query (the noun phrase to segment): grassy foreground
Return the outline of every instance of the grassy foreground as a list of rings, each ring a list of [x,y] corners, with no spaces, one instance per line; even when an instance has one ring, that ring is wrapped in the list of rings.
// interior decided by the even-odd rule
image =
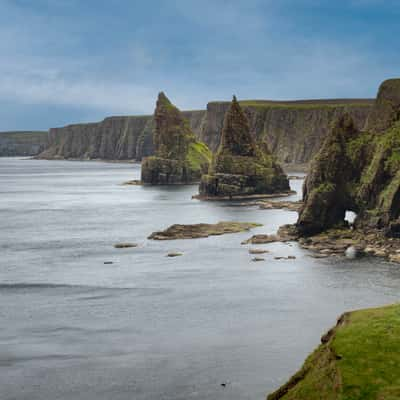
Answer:
[[[272,394],[268,395],[267,400],[370,400],[389,400],[400,399],[400,304],[378,308],[361,310],[343,314],[338,321],[337,325],[321,338],[322,343],[306,360],[303,366],[287,383]]]

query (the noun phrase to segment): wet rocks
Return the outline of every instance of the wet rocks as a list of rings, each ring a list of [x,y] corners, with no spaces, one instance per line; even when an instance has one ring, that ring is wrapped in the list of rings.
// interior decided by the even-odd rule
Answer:
[[[287,256],[275,256],[274,259],[277,260],[292,260],[296,259],[296,257],[291,255]]]
[[[183,256],[183,253],[179,252],[171,252],[169,253],[165,256],[172,258],[176,257]]]
[[[138,246],[138,244],[134,243],[125,242],[123,243],[118,243],[114,244],[114,248],[120,249],[125,248],[133,248]]]
[[[265,200],[258,202],[258,203],[261,209],[283,209],[291,211],[295,211],[297,212],[301,209],[303,205],[303,201],[266,201]]]
[[[131,181],[127,181],[123,183],[123,185],[140,186],[144,183],[140,180],[129,180]]]
[[[297,239],[298,237],[295,226],[291,225],[282,225],[278,230],[277,234],[258,234],[254,235],[241,243],[242,245],[247,244],[266,244],[276,242],[287,242],[292,241]]]
[[[185,225],[175,224],[163,231],[154,232],[147,238],[155,240],[165,240],[186,239],[205,238],[209,236],[247,231],[253,228],[261,226],[262,224],[241,222],[219,222],[216,224],[203,224],[205,223]]]
[[[241,243],[242,244],[266,244],[281,241],[281,239],[279,235],[273,234],[267,235],[269,234],[256,234]]]

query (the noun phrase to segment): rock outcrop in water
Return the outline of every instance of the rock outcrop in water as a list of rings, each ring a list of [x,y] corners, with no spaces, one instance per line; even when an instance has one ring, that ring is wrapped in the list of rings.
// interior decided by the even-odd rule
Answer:
[[[272,152],[280,162],[291,163],[307,163],[318,150],[329,129],[331,122],[346,113],[350,114],[358,129],[363,127],[373,101],[362,99],[317,100],[277,102],[271,101],[244,101],[240,103],[247,117],[251,134],[258,139],[264,139]],[[99,123],[69,125],[65,127],[49,129],[49,145],[41,155],[42,158],[88,159],[139,160],[154,153],[152,133],[154,125],[153,116],[127,116],[125,117],[110,117]],[[209,102],[206,110],[192,111],[182,111],[183,116],[189,121],[190,127],[197,139],[207,144],[212,151],[216,151],[220,143],[220,137],[225,113],[229,107],[229,102]]]
[[[214,158],[208,174],[202,177],[199,190],[201,197],[229,197],[268,194],[289,191],[289,182],[281,167],[276,162],[269,151],[265,143],[257,143],[250,133],[247,119],[235,97],[234,96],[230,107],[225,115],[220,146]]]
[[[368,118],[365,131],[361,131],[356,128],[351,117],[347,115],[339,119],[326,139],[322,147],[312,163],[310,172],[306,179],[304,187],[304,205],[300,212],[297,228],[301,235],[314,234],[339,225],[343,225],[346,210],[354,211],[357,215],[355,227],[365,229],[383,229],[388,236],[400,237],[400,80],[387,80],[381,85],[376,102]]]
[[[37,155],[45,149],[47,145],[47,132],[43,131],[12,131],[10,132],[0,132],[0,156],[4,157],[15,156],[30,156]]]
[[[201,176],[208,168],[211,157],[211,152],[205,144],[197,141],[187,121],[182,114],[169,100],[162,91],[158,97],[156,109],[154,115],[154,129],[153,138],[155,150],[155,155],[143,159],[142,164],[142,182],[145,184],[151,184],[155,185],[164,184],[185,184],[198,182]]]
[[[153,232],[147,239],[160,240],[194,239],[201,238],[205,238],[211,236],[217,236],[225,234],[243,232],[260,226],[262,224],[242,222],[222,222],[224,221],[213,224],[193,224],[187,225],[175,224],[163,231]]]

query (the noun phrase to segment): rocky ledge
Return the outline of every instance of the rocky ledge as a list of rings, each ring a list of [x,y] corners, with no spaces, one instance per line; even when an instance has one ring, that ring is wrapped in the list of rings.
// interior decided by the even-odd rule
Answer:
[[[155,152],[155,156],[151,156],[143,159],[142,163],[141,180],[144,184],[160,185],[171,184],[186,184],[195,183],[199,181],[202,174],[207,171],[211,157],[211,152],[205,144],[196,140],[194,134],[191,130],[188,121],[184,118],[182,114],[169,100],[162,91],[158,97],[157,103],[154,115],[155,126],[153,137]]]
[[[208,174],[202,176],[199,190],[200,198],[208,199],[215,197],[234,198],[246,196],[268,194],[279,192],[286,192],[290,190],[288,179],[269,151],[265,142],[257,142],[250,133],[248,121],[237,100],[234,96],[231,104],[225,115],[220,145],[210,167]]]
[[[249,230],[256,227],[262,226],[262,224],[242,222],[219,222],[216,224],[193,224],[185,225],[175,224],[163,231],[153,232],[147,239],[160,240],[191,239],[198,238],[205,238],[210,236],[227,234],[230,233],[236,233]]]

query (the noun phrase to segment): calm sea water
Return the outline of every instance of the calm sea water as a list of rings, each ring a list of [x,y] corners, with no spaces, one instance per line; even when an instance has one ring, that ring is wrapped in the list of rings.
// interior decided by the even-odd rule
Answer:
[[[355,260],[317,260],[294,244],[274,244],[259,246],[270,250],[265,262],[252,262],[247,247],[239,244],[253,233],[274,233],[281,224],[295,222],[297,213],[280,210],[259,210],[255,207],[236,207],[228,203],[201,202],[190,198],[197,191],[195,186],[159,188],[155,187],[123,186],[122,182],[140,177],[139,165],[91,162],[39,161],[1,158],[0,167],[0,399],[8,400],[80,399],[84,400],[217,399],[262,399],[298,369],[306,355],[318,344],[321,334],[332,325],[339,314],[346,310],[399,301],[400,267],[374,258]],[[150,233],[176,223],[216,222],[220,220],[258,222],[265,225],[250,232],[201,239],[157,242],[145,239]],[[138,242],[139,248],[114,250],[113,244],[121,241]],[[170,259],[165,256],[169,251],[182,251],[184,256]],[[274,260],[277,255],[296,255],[296,260]],[[300,190],[302,181],[296,180],[291,183],[294,190]]]

